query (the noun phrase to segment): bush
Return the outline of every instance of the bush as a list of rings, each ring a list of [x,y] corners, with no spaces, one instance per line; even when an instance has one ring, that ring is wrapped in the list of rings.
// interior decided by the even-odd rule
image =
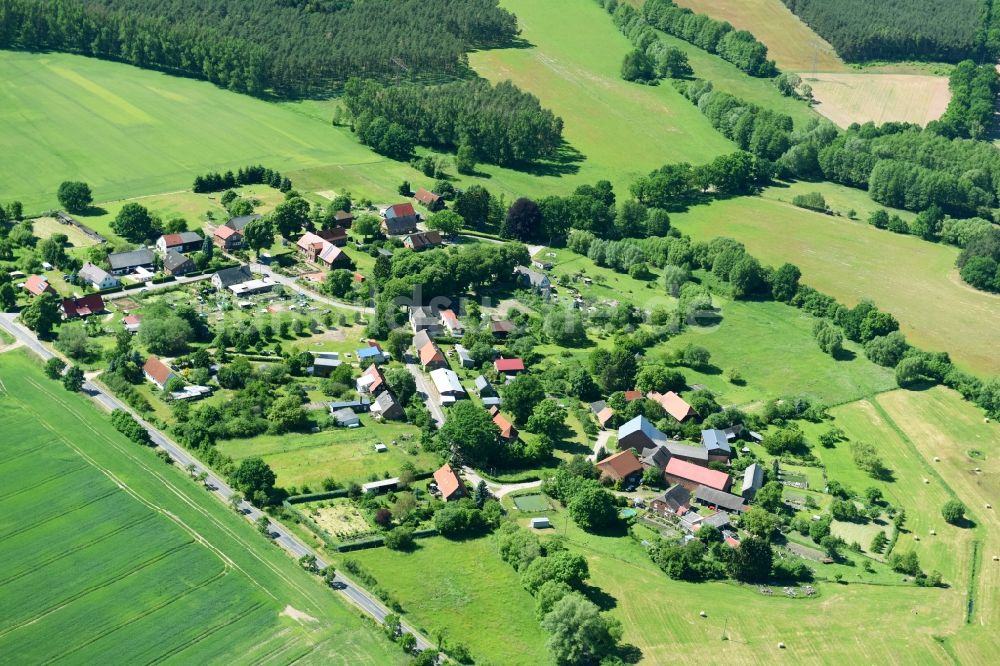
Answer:
[[[941,511],[943,518],[949,523],[953,525],[958,525],[964,522],[966,508],[962,502],[956,499],[948,500],[943,506]]]
[[[792,200],[793,205],[802,208],[824,212],[828,210],[826,201],[822,194],[818,192],[811,192],[794,196]]]

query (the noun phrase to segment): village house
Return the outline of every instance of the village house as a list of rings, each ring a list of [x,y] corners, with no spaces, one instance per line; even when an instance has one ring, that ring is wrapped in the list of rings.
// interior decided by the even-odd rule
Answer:
[[[162,390],[166,387],[167,383],[172,379],[178,376],[171,368],[154,356],[149,356],[143,367],[143,373],[146,379],[158,386]]]
[[[445,356],[437,345],[433,342],[429,342],[421,348],[418,353],[420,363],[424,370],[428,371],[433,369],[447,367],[447,362]]]
[[[516,280],[519,285],[531,289],[546,299],[551,295],[552,287],[551,282],[547,276],[542,273],[535,271],[524,266],[517,266],[514,270]]]
[[[337,225],[343,228],[347,229],[351,228],[355,218],[352,213],[343,210],[339,210],[334,213],[334,219]]]
[[[464,328],[453,310],[449,309],[443,309],[440,313],[440,318],[444,327],[452,337],[462,337],[464,334]]]
[[[163,271],[169,275],[178,276],[193,272],[196,268],[194,261],[190,257],[173,250],[169,250],[165,255],[163,259]]]
[[[127,252],[113,253],[108,255],[108,261],[112,274],[118,276],[125,275],[141,268],[147,271],[155,271],[155,255],[153,251],[146,249],[139,249]]]
[[[690,505],[691,494],[686,487],[679,485],[674,485],[662,494],[652,499],[649,504],[650,510],[664,517],[672,515],[681,515],[687,512]]]
[[[402,420],[406,416],[405,411],[392,394],[387,390],[379,394],[371,405],[371,412],[374,418],[381,420]]]
[[[78,281],[91,286],[98,290],[104,290],[114,288],[120,286],[120,280],[94,264],[86,262],[77,274]]]
[[[296,246],[301,256],[307,261],[315,263],[323,263],[329,268],[341,266],[347,266],[351,264],[351,260],[341,248],[317,235],[311,232],[307,232],[297,241]]]
[[[213,243],[218,247],[224,251],[232,251],[242,248],[244,243],[244,236],[242,231],[233,228],[227,225],[221,225],[214,230],[213,235]]]
[[[427,306],[410,306],[408,311],[410,324],[412,329],[415,334],[424,331],[431,337],[436,337],[442,333],[443,327],[440,317],[436,315],[431,307]]]
[[[197,251],[202,248],[204,241],[203,237],[198,233],[191,231],[161,235],[157,240],[155,244],[157,251],[161,254],[166,254],[171,251],[177,252],[182,254]]]
[[[680,484],[693,491],[700,485],[727,492],[731,483],[731,478],[728,474],[697,465],[673,456],[664,469],[664,477],[668,482]]]
[[[33,296],[39,296],[44,293],[49,293],[56,294],[55,290],[44,276],[37,275],[30,275],[24,284],[24,288]]]
[[[447,502],[465,497],[467,493],[465,486],[461,478],[451,465],[446,463],[442,467],[435,471],[433,475],[437,490],[443,501]]]
[[[384,375],[377,365],[371,364],[366,369],[356,381],[356,387],[359,392],[363,394],[377,395],[386,390],[387,387]]]
[[[321,229],[316,231],[315,234],[322,239],[338,247],[345,247],[348,241],[348,235],[345,228],[338,226],[327,229]]]
[[[741,492],[742,498],[747,501],[753,500],[757,492],[763,486],[763,469],[761,465],[757,463],[753,463],[746,468],[744,474]]]
[[[514,442],[518,439],[519,435],[518,431],[514,425],[500,412],[498,407],[495,406],[488,409],[494,423],[500,430],[501,439],[508,443]]]
[[[84,318],[93,314],[102,313],[106,311],[104,300],[100,294],[93,294],[81,297],[74,297],[63,299],[61,306],[64,319]]]
[[[410,203],[400,203],[388,207],[382,213],[382,222],[381,227],[383,232],[389,236],[396,236],[414,233],[417,229],[416,225],[419,219],[419,217]]]
[[[222,269],[212,275],[211,282],[215,289],[221,291],[226,290],[231,286],[251,280],[252,276],[249,266],[244,265]]]
[[[656,402],[672,417],[679,422],[683,423],[687,419],[697,415],[694,409],[682,398],[677,393],[670,391],[664,394],[652,391],[647,394],[647,398]]]
[[[431,337],[426,330],[420,330],[415,333],[412,339],[412,348],[418,352],[422,348],[432,341]]]
[[[478,375],[474,381],[476,391],[485,407],[489,408],[501,405],[501,400],[492,384],[482,375]]]
[[[466,392],[459,379],[457,374],[452,370],[445,368],[438,368],[429,373],[437,391],[441,396],[441,404],[452,404],[459,399],[466,398]]]
[[[445,203],[443,198],[439,195],[422,188],[417,190],[413,198],[432,212],[437,211],[444,207]]]
[[[403,241],[404,247],[408,248],[415,251],[440,247],[443,243],[440,233],[435,230],[429,230],[427,231],[419,232],[406,235]]]
[[[596,467],[600,470],[602,477],[625,483],[632,481],[638,481],[642,474],[643,468],[640,462],[631,449],[627,449],[596,463]]]
[[[234,230],[242,233],[246,227],[248,225],[252,222],[263,218],[260,214],[251,214],[249,215],[232,218],[226,222],[224,226],[226,226]]]

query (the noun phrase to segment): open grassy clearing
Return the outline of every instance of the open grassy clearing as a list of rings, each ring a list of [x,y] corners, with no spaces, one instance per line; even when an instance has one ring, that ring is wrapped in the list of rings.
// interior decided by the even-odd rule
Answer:
[[[363,415],[361,428],[335,430],[309,434],[262,435],[250,439],[222,441],[218,444],[219,450],[237,461],[250,456],[262,456],[277,474],[277,485],[284,487],[306,485],[318,491],[323,480],[330,476],[342,485],[353,481],[361,483],[377,478],[396,475],[404,462],[410,462],[419,470],[435,469],[439,462],[435,455],[421,451],[419,445],[419,430],[414,426],[391,423],[377,423],[368,415]],[[373,449],[376,442],[387,444],[388,452],[378,453]]]
[[[913,212],[883,206],[871,199],[867,191],[828,182],[795,181],[788,183],[782,182],[764,189],[759,196],[763,198],[790,204],[795,196],[815,192],[822,194],[829,209],[846,218],[849,211],[854,209],[858,221],[866,222],[870,214],[876,210],[885,209],[891,214],[897,215],[908,222],[912,221],[916,216]]]
[[[818,104],[813,108],[838,126],[845,128],[852,123],[874,122],[879,125],[891,121],[910,122],[923,125],[942,116],[950,100],[950,94],[947,77],[915,74],[883,74],[866,72],[832,73],[803,73],[803,80],[811,86]]]
[[[781,70],[795,72],[838,72],[847,71],[848,67],[836,53],[833,47],[804,23],[779,0],[677,0],[676,4],[719,20],[727,21],[739,30],[747,30],[768,47],[768,54]]]
[[[677,227],[697,240],[707,240],[721,235],[737,239],[764,262],[776,266],[788,260],[802,268],[803,281],[851,306],[865,297],[899,318],[902,330],[914,344],[935,351],[947,351],[958,365],[976,373],[1000,373],[1000,356],[994,352],[1000,345],[1000,297],[976,290],[962,283],[954,266],[958,249],[869,227],[866,223],[815,213],[763,198],[745,198],[714,202],[671,217]]]
[[[70,394],[44,376],[36,363],[21,351],[0,355],[0,427],[4,433],[0,464],[5,482],[0,493],[0,547],[6,566],[0,581],[0,651],[26,664],[55,660],[89,664],[112,655],[125,662],[172,660],[190,663],[251,663],[264,658],[271,663],[401,663],[399,652],[367,628],[339,600],[282,553],[266,544],[251,526],[206,494],[181,473],[119,435],[83,395]],[[296,620],[282,614],[288,605],[316,620]]]
[[[994,662],[1000,645],[995,629],[1000,613],[1000,563],[992,559],[1000,553],[1000,519],[996,514],[997,499],[1000,494],[1000,424],[984,422],[981,412],[962,400],[957,393],[943,388],[934,388],[923,392],[893,392],[878,397],[878,406],[889,416],[925,459],[930,460],[935,474],[930,477],[932,486],[946,483],[968,507],[971,519],[976,523],[975,536],[981,543],[981,564],[975,588],[972,620],[950,644],[962,664],[986,664]],[[970,531],[950,526],[938,530],[940,538],[952,541]],[[934,457],[940,458],[940,462],[933,462]]]
[[[522,588],[515,570],[499,558],[492,537],[458,542],[435,537],[419,540],[415,552],[405,553],[377,549],[354,552],[346,555],[361,562],[401,603],[409,620],[432,636],[444,629],[447,640],[466,643],[475,658],[502,664],[531,666],[552,663],[545,646],[546,634],[534,615],[534,599]]]
[[[859,347],[848,341],[844,347],[848,351],[840,361],[820,351],[812,334],[815,318],[787,305],[774,302],[758,302],[720,301],[722,322],[712,327],[690,326],[681,334],[650,353],[652,357],[693,343],[711,351],[713,368],[709,372],[682,369],[689,384],[704,384],[719,396],[721,404],[751,404],[763,397],[804,396],[827,405],[844,403],[895,387],[893,373],[868,361]],[[736,368],[746,383],[741,386],[728,381],[723,371]]]
[[[41,217],[32,220],[34,235],[40,239],[44,239],[56,234],[65,234],[68,238],[68,246],[75,248],[90,247],[98,242],[91,238],[75,227],[61,223],[53,217]]]
[[[587,156],[572,184],[608,179],[621,188],[635,177],[669,161],[703,162],[732,149],[732,144],[718,134],[698,111],[669,85],[650,87],[628,83],[620,78],[621,61],[632,45],[618,31],[607,14],[592,0],[503,0],[502,5],[516,14],[528,47],[470,53],[470,63],[481,75],[493,81],[512,80],[519,86],[537,95],[543,104],[565,119],[564,135],[572,146]],[[526,183],[523,193],[538,191],[539,185]]]

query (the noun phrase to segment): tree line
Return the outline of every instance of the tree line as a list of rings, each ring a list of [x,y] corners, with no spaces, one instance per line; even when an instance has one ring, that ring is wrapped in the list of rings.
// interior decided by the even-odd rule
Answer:
[[[968,138],[977,140],[988,139],[996,127],[995,112],[997,95],[1000,90],[1000,78],[994,64],[977,65],[970,59],[958,64],[949,76],[949,86],[952,96],[946,111],[940,119],[929,123],[928,127],[946,136]]]
[[[850,62],[870,60],[903,60],[907,59],[954,62],[970,57],[979,59],[996,56],[1000,42],[991,24],[993,0],[881,0],[875,3],[868,0],[782,0],[790,9],[833,46],[841,57]]]
[[[168,0],[152,3],[141,0],[0,0],[0,48],[66,51],[202,79],[233,90],[254,95],[301,96],[331,91],[359,72],[369,77],[422,79],[467,75],[468,69],[465,53],[472,48],[508,45],[518,32],[515,16],[498,6],[498,0],[379,0],[324,2],[273,0]]]
[[[654,39],[659,40],[654,32],[643,30],[635,24],[641,21],[649,26],[681,39],[722,58],[751,76],[772,77],[778,73],[774,61],[767,58],[767,46],[756,40],[750,32],[734,29],[732,25],[675,5],[671,0],[647,0],[640,11],[628,4],[614,0],[597,0],[611,14],[616,25],[631,38],[636,36],[640,41],[636,44],[645,51]]]
[[[426,87],[414,85],[385,86],[370,80],[351,79],[345,86],[343,100],[360,139],[378,151],[394,157],[407,157],[415,143],[457,151],[471,150],[479,160],[502,165],[525,163],[552,156],[562,142],[563,120],[542,107],[537,97],[521,90],[508,80],[494,86],[481,78]]]
[[[284,192],[290,191],[292,186],[290,180],[279,172],[259,165],[253,165],[239,168],[235,174],[230,170],[223,174],[212,172],[195,176],[192,189],[196,193],[207,193],[228,190],[245,185],[258,184],[265,184]]]

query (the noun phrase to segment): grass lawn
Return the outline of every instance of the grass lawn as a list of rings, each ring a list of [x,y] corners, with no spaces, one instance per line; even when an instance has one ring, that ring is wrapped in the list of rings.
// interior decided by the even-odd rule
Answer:
[[[677,301],[667,293],[662,283],[662,271],[655,273],[647,280],[641,280],[605,267],[599,267],[590,259],[566,249],[552,249],[546,251],[545,260],[553,263],[554,267],[548,272],[554,284],[559,284],[559,278],[566,276],[570,278],[578,276],[580,280],[572,280],[572,286],[579,290],[583,297],[600,301],[618,301],[627,300],[639,307],[651,310],[657,307],[670,307]],[[565,298],[569,298],[566,288],[556,288]],[[586,276],[592,280],[592,285],[585,285],[581,279]]]
[[[0,427],[5,434],[0,459],[4,482],[0,506],[0,552],[6,565],[0,586],[0,650],[29,664],[58,660],[89,664],[109,658],[130,663],[170,660],[185,663],[258,663],[264,654],[270,663],[394,664],[404,661],[400,652],[358,620],[357,615],[283,553],[267,544],[252,526],[205,493],[182,472],[120,436],[82,394],[70,394],[44,376],[33,358],[20,351],[0,355]]]
[[[822,194],[829,208],[844,217],[853,209],[856,214],[856,220],[865,223],[872,212],[883,209],[909,222],[917,216],[913,212],[885,207],[872,200],[866,191],[828,182],[814,182],[798,181],[789,183],[781,183],[764,189],[761,193],[762,198],[791,204],[793,198],[798,195],[816,192]]]
[[[40,217],[31,220],[35,237],[41,239],[45,239],[56,234],[65,234],[68,238],[68,242],[67,247],[76,248],[82,248],[94,245],[98,242],[88,236],[74,226],[63,224],[53,217]]]
[[[897,317],[910,342],[932,351],[948,351],[959,366],[984,375],[1000,373],[1000,355],[994,352],[1000,345],[1000,296],[975,290],[962,282],[954,265],[958,249],[870,227],[866,223],[811,212],[765,198],[740,198],[697,207],[672,216],[674,225],[697,240],[707,240],[722,235],[738,239],[762,262],[776,266],[788,260],[801,268],[804,282],[851,306],[866,297]]]
[[[419,450],[419,431],[416,427],[404,424],[374,422],[369,415],[363,415],[361,428],[330,430],[312,434],[263,435],[243,440],[229,440],[218,443],[220,451],[238,460],[251,456],[262,456],[274,470],[277,476],[277,485],[285,487],[306,485],[317,492],[324,478],[331,477],[341,484],[369,481],[372,475],[378,478],[396,475],[404,462],[411,462],[419,471],[435,468],[439,464],[436,456]],[[374,446],[379,441],[389,446],[386,453],[375,453]],[[410,435],[411,439],[405,440],[403,435]]]
[[[668,84],[652,87],[630,83],[619,78],[623,56],[633,47],[615,27],[608,15],[592,0],[503,0],[502,5],[517,15],[527,47],[470,53],[470,62],[479,74],[493,81],[512,80],[520,87],[537,95],[545,106],[564,119],[566,140],[586,156],[579,169],[562,187],[565,191],[577,183],[608,179],[620,188],[626,187],[635,177],[669,161],[703,162],[733,149],[733,145],[712,128],[705,117]],[[539,183],[525,182],[522,194],[539,190]]]
[[[706,328],[690,326],[680,335],[655,348],[649,355],[655,356],[691,343],[709,349],[714,370],[703,372],[681,368],[689,383],[703,384],[716,393],[721,404],[750,404],[761,399],[803,395],[828,405],[852,401],[895,386],[893,372],[869,362],[855,344],[847,343],[846,347],[854,356],[848,360],[836,360],[821,351],[812,336],[813,317],[788,305],[772,302],[721,301],[722,320],[718,325]],[[731,384],[723,372],[735,367],[746,382],[743,386]]]
[[[447,640],[466,644],[478,662],[532,666],[552,663],[544,644],[547,636],[534,615],[534,600],[521,586],[516,571],[499,558],[492,537],[458,542],[438,537],[419,540],[417,549],[411,553],[401,553],[382,548],[354,552],[346,556],[360,561],[401,603],[408,619],[432,637],[444,629]]]

